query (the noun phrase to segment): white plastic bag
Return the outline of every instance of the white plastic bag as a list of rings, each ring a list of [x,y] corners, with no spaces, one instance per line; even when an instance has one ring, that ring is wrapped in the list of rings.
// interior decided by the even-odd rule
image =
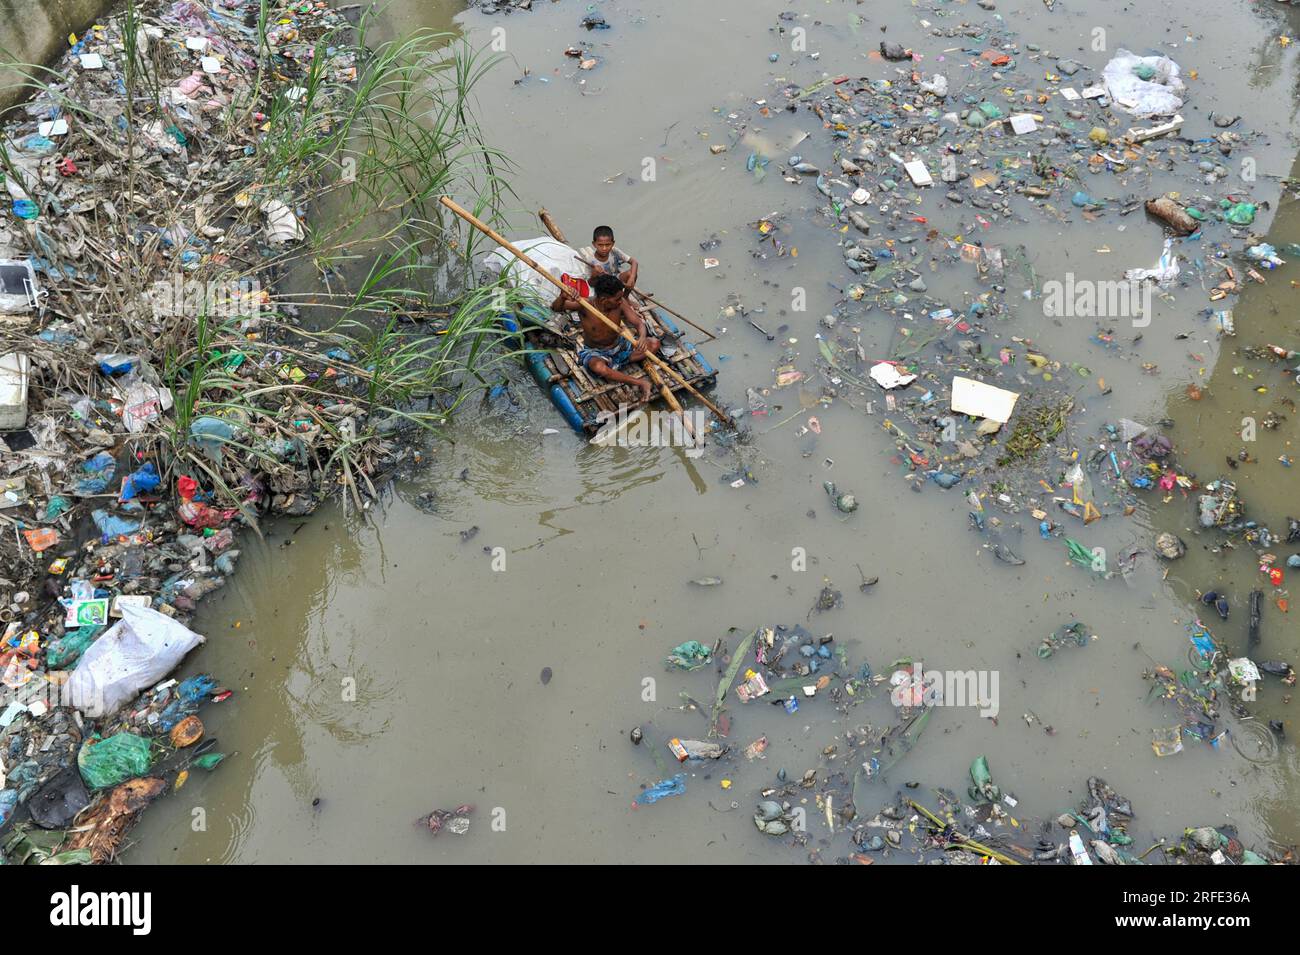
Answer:
[[[267,218],[266,237],[269,242],[278,244],[301,241],[304,237],[304,230],[293,209],[279,200],[272,199],[264,203],[261,208]]]
[[[1178,65],[1168,57],[1139,57],[1121,48],[1103,70],[1103,80],[1113,102],[1121,109],[1136,117],[1144,117],[1175,114],[1184,102],[1177,94],[1185,90]],[[1141,79],[1134,71],[1142,65],[1154,69],[1154,76],[1149,80]]]
[[[565,274],[586,280],[591,270],[576,250],[550,237],[545,236],[534,239],[515,240],[511,243],[557,279]],[[510,284],[516,288],[533,290],[548,303],[558,295],[558,289],[535,271],[504,249],[497,249],[483,257],[482,268],[492,277],[505,276]]]
[[[1125,277],[1131,282],[1140,282],[1152,279],[1160,288],[1168,288],[1178,277],[1180,270],[1177,258],[1172,246],[1173,239],[1165,238],[1163,246],[1163,250],[1159,260],[1154,268],[1148,269],[1137,268],[1126,270]]]
[[[888,390],[907,385],[916,380],[917,375],[900,373],[894,363],[882,361],[874,364],[869,373],[871,378],[882,388]]]
[[[129,701],[141,690],[159,681],[174,669],[189,651],[206,639],[165,614],[149,608],[120,605],[122,619],[91,644],[82,655],[67,684],[68,701],[92,719],[110,714]]]
[[[948,94],[949,86],[946,76],[939,74],[935,74],[930,81],[922,80],[919,84],[919,88],[924,91],[931,93],[941,98],[945,98]]]

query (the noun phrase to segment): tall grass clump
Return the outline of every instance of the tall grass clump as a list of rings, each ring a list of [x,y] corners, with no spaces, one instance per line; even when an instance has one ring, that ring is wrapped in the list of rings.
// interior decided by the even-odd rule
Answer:
[[[373,19],[305,21],[291,46],[282,24],[291,4],[260,0],[242,20],[206,13],[205,34],[221,38],[226,75],[215,80],[196,73],[171,4],[132,1],[104,26],[114,50],[107,73],[22,66],[37,103],[70,118],[70,133],[58,144],[63,155],[78,156],[80,207],[54,227],[44,215],[29,225],[27,237],[48,265],[43,316],[79,337],[83,362],[50,346],[47,364],[92,391],[99,388],[89,356],[107,351],[140,354],[170,391],[174,407],[136,442],[152,446],[179,471],[204,474],[237,500],[252,481],[265,481],[271,495],[292,496],[306,468],[316,486],[345,486],[353,498],[391,455],[397,434],[444,425],[468,390],[510,353],[496,314],[515,305],[515,291],[474,281],[474,246],[435,200],[455,194],[498,225],[509,190],[510,159],[485,143],[474,112],[474,88],[498,61],[453,35],[424,30],[390,42],[370,42]],[[27,187],[43,210],[68,201],[17,144],[0,136],[0,171]],[[186,283],[198,289],[236,289],[220,303],[171,294]],[[175,92],[192,73],[202,84],[190,99]],[[27,339],[25,351],[45,348]]]

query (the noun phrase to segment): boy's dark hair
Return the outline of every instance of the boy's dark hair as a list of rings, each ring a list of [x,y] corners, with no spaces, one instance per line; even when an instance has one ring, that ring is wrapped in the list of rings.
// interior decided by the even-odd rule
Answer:
[[[611,297],[625,290],[625,286],[619,278],[602,272],[592,280],[592,287],[595,294],[601,297]]]
[[[593,232],[593,242],[603,237],[606,237],[612,240],[614,239],[614,234],[612,228],[606,225],[602,225],[595,228]]]

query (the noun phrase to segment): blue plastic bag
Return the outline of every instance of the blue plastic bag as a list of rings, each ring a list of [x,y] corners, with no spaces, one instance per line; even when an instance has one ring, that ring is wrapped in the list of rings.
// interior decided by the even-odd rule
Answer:
[[[140,468],[125,478],[121,491],[120,500],[125,502],[132,499],[139,494],[151,492],[159,486],[160,478],[152,462],[148,462]]]
[[[686,774],[679,773],[671,778],[660,782],[638,794],[634,801],[638,805],[645,805],[652,804],[663,798],[685,794],[686,789],[685,784]]]
[[[86,496],[104,493],[109,486],[113,478],[116,466],[113,456],[107,452],[101,452],[82,464],[82,470],[86,475],[75,484],[77,495]]]
[[[111,538],[130,535],[139,529],[142,524],[138,521],[132,521],[118,516],[101,509],[92,512],[92,517],[96,526],[104,537]]]
[[[12,815],[18,804],[18,791],[13,789],[4,789],[0,791],[0,829],[8,822]]]
[[[98,362],[98,366],[101,373],[110,377],[129,373],[134,368],[137,361],[137,357],[126,355],[115,354],[103,356]]]
[[[189,443],[201,449],[211,458],[220,461],[222,454],[222,445],[235,440],[235,430],[231,423],[225,420],[211,416],[202,416],[191,422]]]

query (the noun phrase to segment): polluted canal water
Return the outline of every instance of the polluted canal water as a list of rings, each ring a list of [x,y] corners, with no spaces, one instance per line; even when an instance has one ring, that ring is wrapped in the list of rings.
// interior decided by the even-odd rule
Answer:
[[[180,673],[217,673],[237,694],[210,718],[230,757],[220,771],[153,807],[136,828],[124,862],[829,862],[866,852],[877,863],[916,861],[914,847],[880,850],[848,834],[905,795],[939,813],[938,789],[959,817],[985,760],[1001,793],[970,826],[996,841],[1023,821],[1049,820],[1048,842],[1067,843],[1057,817],[1095,801],[1088,779],[1100,777],[1132,805],[1132,852],[1212,826],[1275,859],[1300,838],[1296,746],[1265,723],[1290,724],[1289,687],[1266,675],[1250,718],[1224,709],[1207,742],[1188,734],[1155,669],[1187,670],[1198,616],[1233,658],[1246,656],[1250,592],[1264,592],[1261,660],[1297,661],[1300,642],[1285,602],[1238,531],[1196,529],[1197,483],[1236,480],[1250,515],[1285,538],[1287,516],[1300,514],[1294,487],[1295,371],[1239,354],[1248,345],[1297,347],[1298,261],[1246,278],[1245,245],[1300,243],[1300,224],[1284,192],[1296,158],[1296,11],[1284,4],[1197,0],[1175,5],[1062,2],[803,4],[767,0],[552,2],[521,9],[396,0],[383,6],[380,33],[448,28],[501,57],[474,91],[485,139],[511,158],[510,237],[543,235],[534,212],[545,205],[576,247],[604,223],[641,268],[637,285],[718,336],[686,332],[720,373],[715,399],[745,422],[749,438],[690,457],[681,448],[593,446],[570,429],[526,373],[460,407],[444,440],[429,441],[420,466],[362,514],[331,505],[246,542],[239,574],[202,605],[193,626],[209,637]],[[990,453],[949,489],[895,441],[918,390],[855,389],[877,366],[943,325],[951,364],[967,339],[1002,368],[990,385],[1070,399],[1069,421],[1019,476],[1000,489]],[[1169,230],[1140,203],[1172,191],[1184,204],[1239,195],[1258,207],[1247,229],[1209,217],[1203,239],[1176,239],[1183,275],[1128,314],[1043,309],[1051,281],[1076,288],[1158,266]],[[887,156],[909,108],[869,133],[882,143],[859,205],[843,182],[862,155],[856,94],[914,103],[913,72],[950,88],[934,114],[983,112],[922,153],[930,187]],[[1182,128],[1133,146],[1117,141],[1128,129],[1160,126],[1083,97],[1121,50],[1176,61],[1183,76]],[[906,760],[861,782],[871,749],[850,744],[898,724],[891,674],[920,662],[929,672],[973,674],[976,700],[934,707]],[[1062,478],[1103,448],[1135,461],[1123,419],[1171,439],[1188,486],[1119,493],[1097,468],[1084,469],[1104,517],[1084,522],[1053,499],[1085,507]],[[786,658],[766,674],[805,678],[746,704],[727,688],[726,735],[710,734],[719,679],[749,633],[777,627],[773,643],[835,675],[835,698]],[[944,142],[971,142],[985,123],[1029,115],[1029,133],[1002,126],[981,164],[955,153],[956,183],[942,179]],[[467,836],[434,838],[411,827],[432,809],[474,805]],[[712,649],[721,637],[728,657],[688,671],[664,661],[688,640]],[[1070,174],[1045,197],[1024,194],[1038,152]],[[1006,279],[982,281],[962,245],[1006,250]],[[729,756],[676,763],[670,739],[725,742]],[[916,272],[855,299],[847,291],[901,260]],[[1106,552],[1106,573],[1070,560],[1066,538]],[[1216,300],[1218,244],[1244,287]],[[1170,563],[1155,553],[1159,532],[1178,534],[1189,553]],[[848,270],[843,243],[864,240],[875,270]],[[653,803],[642,795],[680,772],[685,792]],[[1244,443],[1243,416],[1287,416]],[[1213,313],[1232,306],[1236,337],[1222,337]],[[763,669],[749,645],[733,684]],[[970,333],[929,315],[945,301]],[[882,177],[894,182],[896,211],[877,193]],[[858,822],[844,822],[842,793],[853,793]],[[1226,594],[1228,620],[1199,597]],[[1225,130],[1242,137],[1226,155],[1215,148]],[[1274,542],[1279,567],[1300,547]],[[872,219],[864,234],[847,212]]]

